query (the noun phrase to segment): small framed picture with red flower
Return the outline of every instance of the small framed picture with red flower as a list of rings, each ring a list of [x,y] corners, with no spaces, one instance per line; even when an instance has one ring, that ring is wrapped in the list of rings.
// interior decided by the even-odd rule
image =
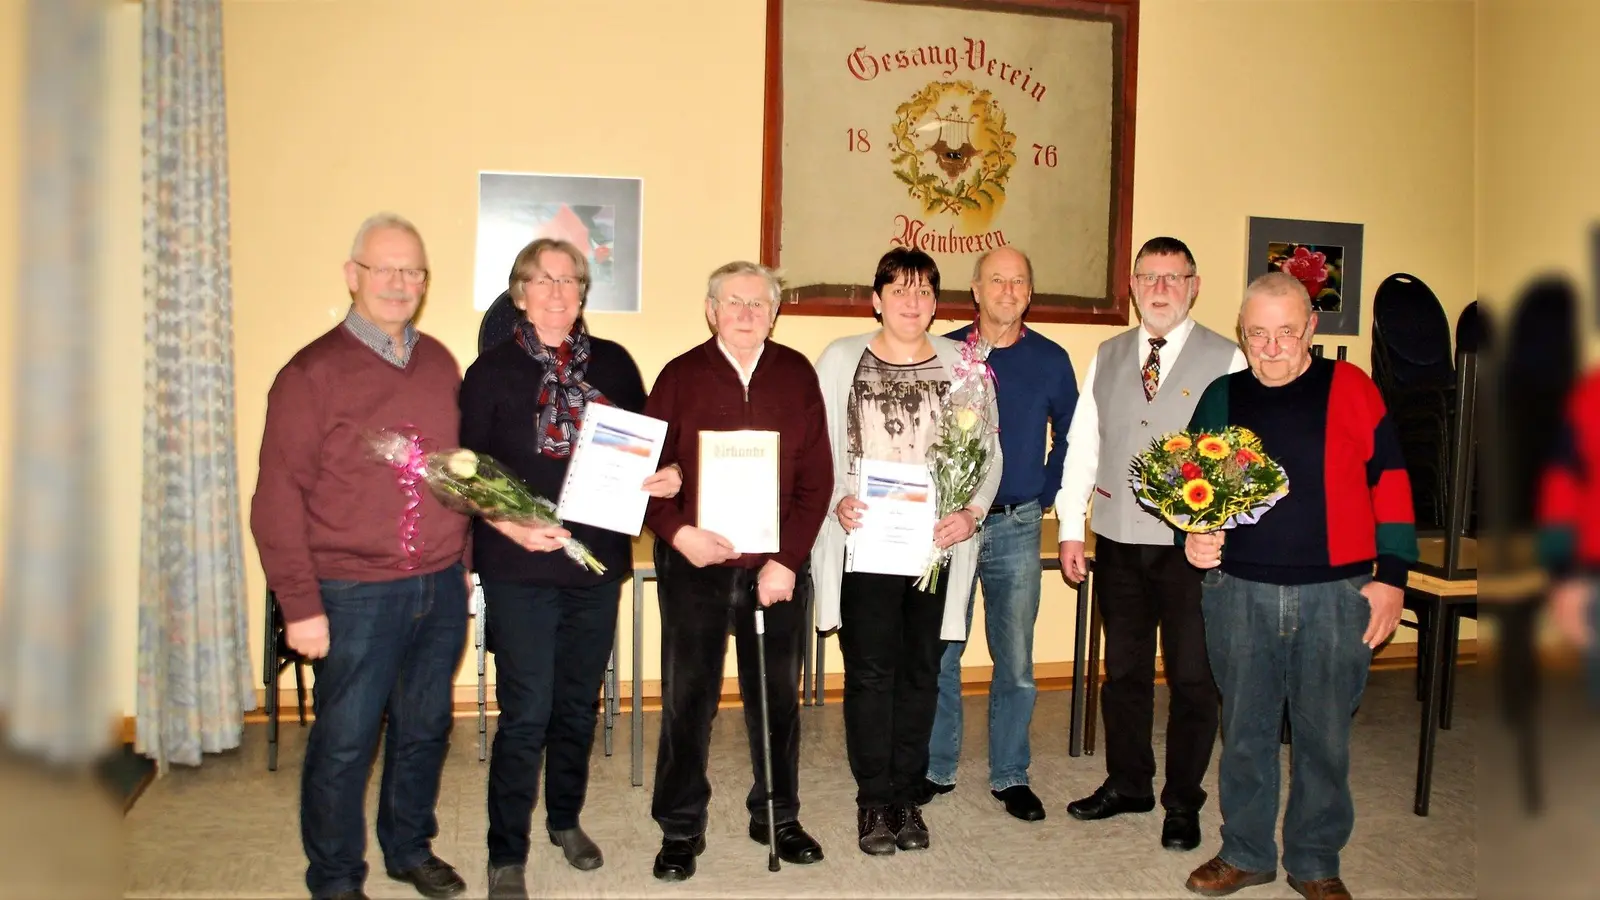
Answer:
[[[1360,286],[1363,226],[1359,224],[1257,217],[1250,217],[1247,281],[1271,271],[1281,271],[1292,275],[1306,287],[1318,319],[1317,334],[1355,336],[1360,333],[1362,302]]]

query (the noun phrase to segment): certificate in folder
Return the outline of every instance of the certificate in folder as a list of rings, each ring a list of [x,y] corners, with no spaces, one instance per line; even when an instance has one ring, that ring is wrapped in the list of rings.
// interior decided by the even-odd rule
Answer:
[[[771,553],[779,550],[779,433],[772,431],[700,431],[699,438],[698,526],[728,539],[739,553]]]
[[[861,517],[861,526],[849,534],[846,541],[846,572],[920,576],[926,570],[933,547],[933,534],[936,518],[933,499],[935,491],[928,466],[864,459],[859,461],[857,496],[867,506]]]
[[[568,468],[558,506],[558,517],[567,522],[576,522],[635,536],[640,533],[649,495],[640,486],[655,471],[665,438],[667,422],[596,402],[587,406]]]

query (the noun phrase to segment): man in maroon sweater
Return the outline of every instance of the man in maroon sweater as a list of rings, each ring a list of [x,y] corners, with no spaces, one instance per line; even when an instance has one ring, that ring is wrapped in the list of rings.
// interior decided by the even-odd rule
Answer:
[[[466,889],[460,876],[431,852],[440,775],[452,722],[452,681],[465,644],[467,609],[467,518],[441,507],[424,489],[414,510],[395,470],[371,458],[366,442],[369,429],[411,429],[426,446],[443,448],[457,445],[459,368],[447,348],[410,325],[427,287],[426,251],[414,226],[395,215],[378,215],[362,224],[343,272],[353,301],[344,322],[299,351],[279,373],[270,391],[251,524],[266,578],[283,612],[289,646],[314,661],[316,718],[307,743],[301,784],[301,833],[308,860],[306,883],[314,898],[360,898],[366,876],[364,799],[381,722],[389,715],[377,828],[389,877],[412,883],[425,897],[451,897]]]
[[[669,423],[661,464],[680,466],[684,484],[676,497],[650,500],[645,520],[657,538],[655,549],[662,628],[663,714],[651,813],[663,830],[663,842],[653,868],[657,879],[684,880],[695,874],[695,858],[703,851],[710,791],[706,772],[712,723],[720,698],[727,637],[731,625],[738,653],[739,684],[755,780],[747,799],[751,840],[768,843],[754,612],[758,602],[764,611],[773,769],[772,786],[778,856],[791,863],[804,864],[822,860],[821,846],[798,824],[799,682],[811,585],[807,562],[833,492],[833,473],[822,394],[814,370],[803,354],[767,339],[778,314],[779,283],[769,268],[737,261],[717,269],[709,279],[705,314],[716,336],[669,362],[655,382],[644,412]],[[768,430],[779,433],[779,551],[768,554],[736,554],[728,538],[697,526],[699,436],[702,431]]]

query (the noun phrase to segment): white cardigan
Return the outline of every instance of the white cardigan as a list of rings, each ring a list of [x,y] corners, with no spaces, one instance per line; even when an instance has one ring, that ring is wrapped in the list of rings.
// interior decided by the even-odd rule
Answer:
[[[839,500],[855,491],[849,472],[848,407],[851,389],[861,356],[878,331],[834,340],[822,353],[815,366],[824,398],[828,431],[834,459],[834,490],[827,515],[811,554],[810,568],[815,591],[816,629],[825,633],[840,628],[841,581],[844,570],[846,533],[838,521],[836,511]],[[946,576],[946,588],[940,639],[959,642],[966,639],[966,613],[972,597],[979,545],[976,535],[956,545]],[[992,432],[988,438],[992,460],[987,476],[972,499],[972,505],[987,508],[997,493],[1004,463],[996,434]],[[928,338],[948,378],[959,359],[959,343],[930,333]],[[998,411],[990,394],[988,421],[998,423]]]

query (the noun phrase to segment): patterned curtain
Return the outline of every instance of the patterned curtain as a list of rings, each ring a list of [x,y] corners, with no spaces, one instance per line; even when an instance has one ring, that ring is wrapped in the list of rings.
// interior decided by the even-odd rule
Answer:
[[[94,310],[101,300],[96,263],[101,249],[94,206],[99,197],[105,110],[105,3],[94,0],[30,0],[27,10],[26,106],[15,139],[22,142],[21,261],[17,272],[16,341],[8,360],[16,366],[15,445],[9,486],[1,486],[10,509],[0,599],[0,712],[9,745],[29,755],[68,765],[89,762],[109,748],[117,716],[106,667],[107,619],[103,602],[106,550],[96,490],[98,434],[93,392],[100,335]]]
[[[200,765],[202,754],[240,746],[244,711],[255,707],[250,669],[235,435],[227,158],[221,0],[143,0],[144,289],[147,302],[137,750],[154,758],[163,772],[169,764]]]

